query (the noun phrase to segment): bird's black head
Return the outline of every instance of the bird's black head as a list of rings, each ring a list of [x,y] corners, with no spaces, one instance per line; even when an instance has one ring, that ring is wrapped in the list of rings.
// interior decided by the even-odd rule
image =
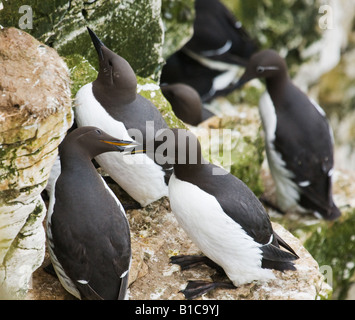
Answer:
[[[279,75],[284,75],[287,71],[287,67],[285,61],[279,55],[276,51],[272,50],[263,50],[252,55],[247,65],[244,73],[236,85],[237,88],[239,88],[249,81],[256,78],[266,78],[264,79],[272,78]]]
[[[61,144],[59,149],[60,153],[67,152],[79,152],[87,154],[92,158],[100,154],[105,152],[116,151],[122,152],[126,150],[126,148],[133,148],[133,142],[115,138],[96,127],[89,126],[79,127],[68,134]]]
[[[123,58],[106,47],[103,43],[90,28],[87,28],[89,33],[98,55],[99,63],[99,70],[97,79],[94,81],[94,85],[100,87],[100,90],[106,93],[113,94],[119,91],[122,97],[122,93],[127,94],[136,94],[137,82],[135,74],[129,63]]]
[[[168,163],[176,165],[197,164],[202,164],[206,162],[202,155],[200,142],[197,138],[191,131],[184,129],[178,129],[166,129],[162,131],[162,133],[157,136],[155,140],[155,159],[157,163],[162,164]]]
[[[169,101],[176,116],[184,122],[195,126],[199,124],[202,120],[202,104],[200,96],[196,90],[190,86],[186,84],[182,83],[172,83],[174,84],[161,85],[161,90],[165,98]]]

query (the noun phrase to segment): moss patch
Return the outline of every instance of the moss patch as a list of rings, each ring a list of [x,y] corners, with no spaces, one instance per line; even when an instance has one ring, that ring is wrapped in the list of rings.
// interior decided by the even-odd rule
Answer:
[[[64,59],[69,69],[71,79],[72,83],[71,88],[72,98],[74,98],[77,92],[82,86],[95,80],[97,76],[97,72],[95,68],[90,64],[88,60],[81,56],[77,54],[73,54],[66,57]]]
[[[330,266],[332,270],[334,294],[338,299],[342,299],[346,298],[346,294],[350,286],[354,282],[355,266],[355,210],[343,213],[343,216],[332,224],[324,223],[319,224],[316,228],[312,227],[313,231],[305,242],[305,247],[312,255],[316,259],[320,266]]]

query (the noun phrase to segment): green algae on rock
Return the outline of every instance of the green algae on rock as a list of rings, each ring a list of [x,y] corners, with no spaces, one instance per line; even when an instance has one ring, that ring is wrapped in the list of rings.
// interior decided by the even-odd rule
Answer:
[[[90,26],[99,36],[106,45],[114,51],[125,57],[129,61],[136,73],[144,77],[155,75],[163,63],[161,56],[164,32],[160,16],[161,6],[161,0],[148,0],[143,2],[126,0],[105,1],[101,0],[87,2],[76,0],[71,1],[61,0],[47,2],[30,0],[25,3],[31,8],[33,17],[32,29],[25,29],[32,35],[46,44],[56,49],[61,56],[66,56],[74,54],[80,54],[90,61],[93,65],[97,65],[97,56],[85,26]],[[5,27],[10,26],[18,26],[18,20],[21,16],[19,9],[24,2],[15,0],[10,3],[3,2],[3,7],[0,24]]]
[[[123,57],[130,63],[136,74],[142,77],[151,77],[157,81],[165,58],[178,49],[188,40],[192,33],[192,27],[194,15],[194,0],[163,0],[149,0],[143,1],[121,0],[108,1],[100,0],[92,1],[68,0],[58,0],[47,2],[40,2],[36,0],[28,0],[25,7],[31,9],[32,27],[25,30],[40,41],[56,49],[61,56],[67,56],[78,54],[82,56],[97,68],[97,55],[85,26],[91,27],[105,44],[109,48]],[[19,8],[23,5],[23,1],[13,0],[9,3],[2,1],[3,7],[0,18],[0,25],[7,27],[14,26],[19,28],[19,21],[24,14],[19,13]]]
[[[166,59],[176,51],[177,51],[192,37],[193,33],[193,24],[195,16],[194,0],[179,0],[175,1],[167,0],[162,0],[162,9],[161,16],[163,21],[165,33],[164,37],[163,52],[163,58]]]
[[[158,109],[161,113],[164,119],[167,123],[170,128],[186,128],[185,124],[179,119],[175,115],[170,104],[166,99],[162,93],[159,86],[155,81],[148,79],[142,78],[138,76],[137,79],[137,93],[141,95],[151,101]]]
[[[64,59],[69,69],[71,81],[71,93],[73,98],[74,98],[78,90],[83,86],[88,83],[92,82],[96,79],[97,75],[97,71],[89,62],[89,61],[82,56],[78,54],[74,54],[65,57]]]
[[[332,277],[334,292],[334,296],[336,295],[337,299],[342,299],[346,298],[350,285],[354,282],[350,279],[355,276],[355,236],[354,232],[355,228],[355,210],[344,212],[342,217],[331,225],[324,223],[322,223],[315,228],[304,244],[309,251],[318,262],[320,266],[328,266]]]

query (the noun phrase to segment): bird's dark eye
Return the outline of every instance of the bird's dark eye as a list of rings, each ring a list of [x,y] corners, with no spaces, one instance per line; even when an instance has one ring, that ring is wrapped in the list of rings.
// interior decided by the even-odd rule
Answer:
[[[264,72],[265,68],[262,66],[257,66],[256,71],[256,72],[260,74]]]
[[[95,132],[100,135],[102,134],[102,131],[98,129],[96,129]]]

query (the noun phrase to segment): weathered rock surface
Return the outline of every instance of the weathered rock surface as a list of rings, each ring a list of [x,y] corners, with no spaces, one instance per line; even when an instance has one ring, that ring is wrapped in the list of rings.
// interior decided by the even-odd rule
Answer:
[[[23,297],[26,292],[32,273],[43,261],[45,241],[42,223],[46,210],[45,205],[40,195],[45,186],[53,162],[57,154],[57,147],[71,122],[71,106],[69,77],[67,68],[63,61],[54,50],[44,45],[25,32],[14,28],[0,30],[0,162],[0,284],[2,290],[1,294],[8,294],[12,297],[19,298]]]
[[[107,47],[121,55],[130,63],[136,74],[142,77],[154,77],[157,81],[159,72],[164,62],[163,55],[163,43],[166,54],[173,51],[175,46],[180,46],[182,41],[186,42],[191,34],[191,28],[194,16],[193,7],[193,0],[165,1],[157,0],[138,1],[126,0],[103,1],[105,0],[87,1],[75,0],[71,1],[61,0],[46,3],[35,0],[28,0],[25,5],[32,9],[32,28],[25,30],[44,43],[56,49],[61,56],[66,56],[76,54],[83,56],[97,67],[97,56],[85,26],[91,27],[97,34]],[[23,5],[23,1],[14,0],[10,3],[3,1],[0,24],[4,26],[19,26],[19,20],[22,16],[18,9]],[[169,36],[170,41],[164,42],[166,32]],[[178,36],[174,35],[178,29]],[[30,14],[27,10],[24,14]]]

